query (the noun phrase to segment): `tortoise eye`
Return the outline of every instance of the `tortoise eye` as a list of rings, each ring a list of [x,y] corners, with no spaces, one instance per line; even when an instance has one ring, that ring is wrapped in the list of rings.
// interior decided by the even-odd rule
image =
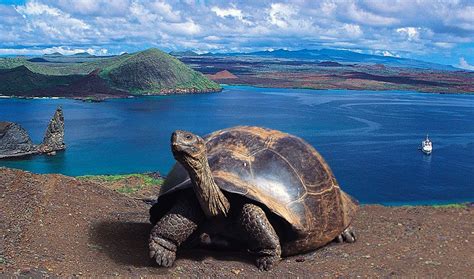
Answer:
[[[186,134],[185,137],[186,140],[191,140],[192,138],[193,137],[189,134]]]

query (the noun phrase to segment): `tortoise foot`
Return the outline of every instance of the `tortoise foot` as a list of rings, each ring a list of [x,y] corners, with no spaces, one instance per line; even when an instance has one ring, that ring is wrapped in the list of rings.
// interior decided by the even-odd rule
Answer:
[[[278,256],[261,256],[256,259],[256,264],[260,271],[268,271],[272,269],[280,260],[280,257]]]
[[[348,227],[337,237],[336,237],[335,241],[339,243],[345,242],[350,243],[354,243],[356,240],[356,235],[354,230],[352,227]]]
[[[168,267],[172,266],[176,258],[176,245],[167,240],[161,238],[155,237],[151,237],[149,244],[149,255],[159,266]]]

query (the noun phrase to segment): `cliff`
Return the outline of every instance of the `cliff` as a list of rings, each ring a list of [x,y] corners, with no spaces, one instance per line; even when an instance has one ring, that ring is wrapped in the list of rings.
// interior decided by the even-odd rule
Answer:
[[[44,137],[43,142],[38,148],[41,153],[46,153],[52,155],[57,151],[64,150],[66,147],[64,141],[64,119],[63,112],[60,106],[56,111],[48,126]]]
[[[37,146],[33,144],[26,130],[18,124],[10,122],[0,122],[0,158],[6,158],[24,156],[38,153],[37,152]]]

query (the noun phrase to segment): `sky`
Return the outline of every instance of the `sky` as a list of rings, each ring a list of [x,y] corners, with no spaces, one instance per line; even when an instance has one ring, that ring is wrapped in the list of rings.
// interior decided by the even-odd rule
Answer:
[[[247,52],[261,50],[284,49],[290,50],[332,48],[351,50],[364,53],[417,59],[474,70],[474,0],[394,0],[390,1],[374,0],[269,1],[263,0],[223,1],[185,0],[181,1],[155,0],[33,0],[29,1],[13,0],[0,0],[0,55],[39,54],[57,52],[68,54],[86,51],[96,55],[117,54],[142,50],[151,47],[156,47],[165,51],[180,50],[192,50],[200,53],[209,52]]]

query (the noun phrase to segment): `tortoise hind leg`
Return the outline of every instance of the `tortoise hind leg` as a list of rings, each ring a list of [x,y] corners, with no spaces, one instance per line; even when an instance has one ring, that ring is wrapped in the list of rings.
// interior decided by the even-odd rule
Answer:
[[[340,235],[336,237],[335,241],[339,243],[345,242],[349,243],[353,243],[356,241],[356,237],[355,230],[350,226],[344,230]]]
[[[197,201],[194,196],[189,194],[184,196],[178,200],[171,210],[160,219],[153,228],[150,234],[149,241],[149,245],[150,257],[155,260],[158,265],[168,267],[172,265],[176,257],[177,248],[197,229],[199,223],[200,223],[204,220],[204,216]]]
[[[239,222],[249,242],[251,252],[257,255],[256,264],[260,270],[270,270],[281,258],[281,248],[279,238],[270,222],[268,220],[264,211],[259,206],[252,204],[244,204],[240,213]]]

